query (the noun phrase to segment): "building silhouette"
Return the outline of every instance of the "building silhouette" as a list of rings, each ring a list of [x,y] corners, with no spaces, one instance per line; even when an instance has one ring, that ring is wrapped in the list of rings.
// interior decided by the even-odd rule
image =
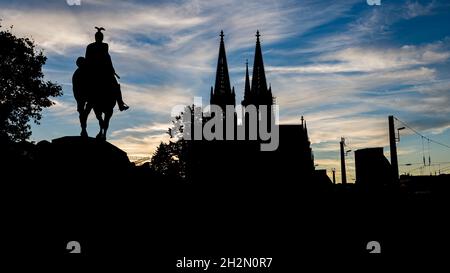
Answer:
[[[381,189],[387,186],[392,186],[394,182],[391,174],[392,172],[392,167],[388,160],[384,155],[383,151],[383,147],[376,147],[374,148],[370,148],[360,149],[355,151],[355,161],[356,183],[357,186],[364,189],[368,189],[372,190]]]
[[[252,185],[256,183],[260,185],[288,185],[297,186],[299,181],[303,181],[305,186],[331,185],[331,182],[325,172],[315,172],[314,159],[308,134],[306,121],[303,117],[299,118],[299,124],[287,124],[279,125],[279,142],[278,149],[271,151],[261,151],[260,144],[264,141],[259,138],[255,139],[250,138],[248,134],[250,125],[248,116],[246,112],[243,123],[239,124],[235,113],[233,123],[234,137],[241,126],[245,126],[246,135],[245,140],[219,140],[207,141],[203,139],[188,141],[189,164],[190,180],[196,183],[219,185],[224,182],[226,186],[237,182],[241,186]],[[251,80],[247,61],[246,65],[244,95],[241,105],[244,107],[255,106],[259,114],[261,106],[267,106],[267,117],[269,131],[273,129],[270,125],[270,120],[275,117],[271,107],[275,102],[271,87],[267,85],[259,31],[257,31],[254,61]],[[210,103],[225,109],[227,105],[236,106],[236,93],[230,83],[223,31],[221,31],[215,83],[210,92]],[[223,139],[226,139],[226,126],[224,126]],[[261,120],[257,119],[257,125],[258,131]],[[194,130],[189,133],[194,137]],[[225,115],[222,122],[226,122]]]

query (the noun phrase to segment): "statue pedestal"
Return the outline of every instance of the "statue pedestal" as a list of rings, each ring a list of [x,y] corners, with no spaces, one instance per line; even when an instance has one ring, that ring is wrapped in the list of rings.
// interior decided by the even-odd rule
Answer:
[[[45,165],[44,169],[50,170],[69,179],[81,175],[86,178],[93,177],[114,178],[127,171],[131,165],[126,153],[122,150],[107,142],[88,137],[65,136],[61,138],[55,139],[50,143],[38,143],[41,158]]]

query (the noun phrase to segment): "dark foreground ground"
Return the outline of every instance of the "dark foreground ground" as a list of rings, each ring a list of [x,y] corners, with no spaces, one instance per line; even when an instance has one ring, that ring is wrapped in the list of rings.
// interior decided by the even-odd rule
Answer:
[[[40,150],[31,156],[15,155],[3,153],[1,186],[3,215],[2,249],[10,256],[22,260],[19,266],[36,259],[45,263],[62,262],[72,267],[91,268],[93,263],[100,268],[115,268],[121,265],[128,269],[138,267],[151,272],[300,272],[312,265],[314,269],[343,267],[363,261],[368,268],[385,260],[399,265],[432,264],[439,261],[444,262],[449,255],[450,231],[447,194],[444,189],[423,195],[412,195],[394,191],[374,193],[363,193],[352,189],[334,188],[326,192],[307,188],[294,182],[273,181],[240,183],[238,174],[235,182],[221,181],[221,175],[212,178],[210,185],[177,182],[157,175],[146,169],[133,167],[121,151],[107,144],[99,145],[94,141],[80,143],[73,139],[68,142],[40,143]],[[222,268],[223,258],[273,258],[270,267],[246,268],[233,267],[233,263],[227,263],[228,268]],[[211,265],[207,271],[201,269],[177,268],[177,260],[188,259],[211,259]],[[368,241],[378,241],[381,246],[381,254],[370,254],[366,248]],[[66,248],[68,241],[78,241],[81,246],[81,254],[70,253]]]

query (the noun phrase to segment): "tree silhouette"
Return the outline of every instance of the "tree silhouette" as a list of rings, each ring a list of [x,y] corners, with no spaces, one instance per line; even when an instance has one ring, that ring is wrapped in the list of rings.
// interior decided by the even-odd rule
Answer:
[[[50,107],[54,103],[48,98],[62,95],[61,86],[49,81],[44,81],[44,75],[42,71],[42,67],[45,63],[47,58],[43,54],[42,50],[36,50],[34,41],[28,38],[20,38],[12,34],[10,30],[0,30],[0,128],[0,140],[23,141],[29,138],[31,134],[31,127],[28,122],[32,120],[38,125],[41,118],[41,112],[43,108]]]
[[[179,140],[175,142],[171,141],[167,144],[162,142],[160,144],[155,152],[152,157],[151,164],[152,168],[158,173],[164,176],[168,177],[182,180],[186,179],[186,152],[185,146],[186,144],[184,140]]]
[[[152,157],[151,164],[152,168],[158,173],[165,176],[186,181],[189,180],[190,172],[188,165],[190,160],[191,153],[192,141],[188,141],[184,139],[184,134],[190,134],[193,132],[188,132],[187,133],[184,122],[186,116],[192,125],[195,122],[205,123],[208,119],[200,115],[196,115],[193,113],[201,113],[203,109],[192,104],[185,107],[185,111],[174,117],[172,121],[172,126],[168,128],[167,134],[174,140],[166,144],[166,143],[161,142]]]

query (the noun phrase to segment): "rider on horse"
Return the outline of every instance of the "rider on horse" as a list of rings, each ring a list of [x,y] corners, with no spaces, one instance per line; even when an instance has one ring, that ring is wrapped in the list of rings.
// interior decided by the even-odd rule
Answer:
[[[88,45],[85,57],[79,57],[76,62],[78,67],[72,78],[74,95],[77,102],[77,110],[80,115],[80,121],[82,129],[81,136],[87,136],[86,126],[88,115],[93,108],[100,124],[100,132],[97,138],[105,139],[110,117],[112,116],[113,108],[117,100],[120,112],[130,108],[123,101],[119,83],[117,81],[116,77],[120,78],[116,73],[112,64],[111,58],[108,51],[108,44],[103,43],[103,34],[101,31],[105,29],[96,27],[97,31],[95,35],[95,42]],[[105,113],[105,118],[102,118],[102,113]]]
[[[90,72],[91,82],[96,89],[95,91],[101,90],[106,88],[110,90],[112,89],[115,93],[117,101],[120,111],[128,110],[126,109],[130,108],[123,102],[120,88],[115,88],[119,85],[115,76],[119,77],[116,73],[113,66],[109,52],[109,48],[107,43],[103,43],[103,35],[102,30],[106,30],[102,27],[96,27],[97,31],[95,34],[95,42],[88,45],[86,49],[86,53],[85,56],[88,68]]]

